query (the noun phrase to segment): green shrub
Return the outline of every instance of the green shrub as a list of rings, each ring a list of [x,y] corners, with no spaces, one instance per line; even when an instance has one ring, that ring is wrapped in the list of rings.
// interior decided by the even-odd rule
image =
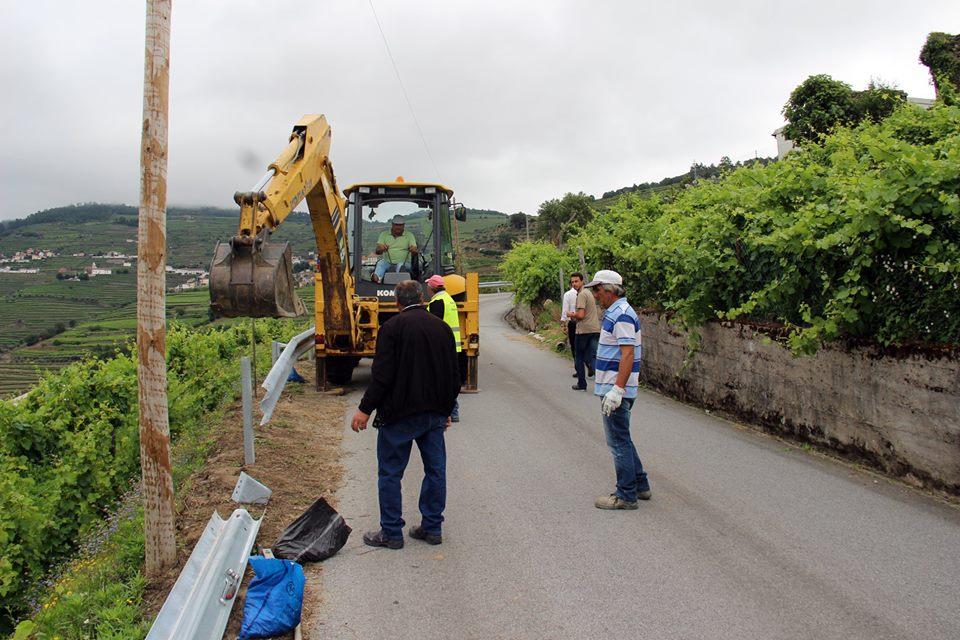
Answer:
[[[135,513],[118,513],[97,553],[70,562],[61,575],[49,588],[38,603],[37,611],[32,620],[22,621],[16,628],[23,638],[82,640],[93,638],[139,639],[145,636],[149,627],[149,621],[143,619],[142,610],[146,581],[142,573],[144,546],[142,509],[137,508]]]
[[[506,277],[515,284],[516,300],[528,303],[544,300],[549,297],[556,299],[563,293],[560,288],[559,269],[564,267],[567,274],[575,262],[568,256],[564,256],[553,244],[546,242],[518,243],[507,255],[500,269]]]
[[[713,318],[745,318],[786,324],[795,352],[812,352],[823,342],[849,336],[867,338],[882,343],[960,343],[960,108],[941,103],[928,111],[906,104],[880,123],[864,122],[854,128],[843,128],[771,165],[740,168],[720,180],[688,188],[669,203],[626,196],[572,237],[567,245],[584,247],[590,269],[612,268],[624,275],[631,301],[669,311],[687,326],[696,327]],[[542,298],[562,257],[528,245],[516,245],[507,258],[503,271],[516,283],[518,300]],[[563,259],[570,263],[574,253],[568,250]]]

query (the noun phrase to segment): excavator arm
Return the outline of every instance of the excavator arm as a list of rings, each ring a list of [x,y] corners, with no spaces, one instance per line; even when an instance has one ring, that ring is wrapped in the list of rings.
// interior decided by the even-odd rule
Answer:
[[[287,146],[269,167],[267,173],[252,191],[235,193],[234,199],[240,207],[240,219],[237,234],[227,242],[218,242],[210,272],[211,307],[216,315],[228,317],[291,317],[303,314],[306,310],[294,291],[291,250],[288,242],[270,244],[268,237],[303,200],[307,202],[317,246],[317,267],[322,289],[317,291],[318,303],[321,296],[326,333],[332,338],[339,335],[351,335],[353,321],[347,292],[351,287],[348,271],[345,267],[349,259],[344,201],[338,190],[329,157],[331,130],[323,115],[307,115],[294,126]]]

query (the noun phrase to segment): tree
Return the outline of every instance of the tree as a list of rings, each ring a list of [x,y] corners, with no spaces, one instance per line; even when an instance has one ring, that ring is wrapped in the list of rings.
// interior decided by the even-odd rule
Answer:
[[[953,35],[941,32],[931,32],[928,37],[920,53],[919,59],[930,71],[933,83],[938,96],[940,95],[942,81],[946,80],[950,82],[955,89],[960,89],[960,35]]]
[[[890,115],[896,108],[906,101],[908,95],[903,91],[877,81],[871,80],[866,90],[854,93],[858,121],[868,119],[873,122],[879,122]]]
[[[872,80],[865,91],[855,91],[847,84],[833,79],[828,75],[817,75],[810,77],[793,90],[789,102],[784,106],[783,114],[789,121],[783,133],[790,139],[798,143],[818,141],[838,126],[853,126],[864,120],[879,122],[888,116],[901,104],[906,101],[906,93],[894,87]]]
[[[852,87],[825,74],[821,74],[809,77],[792,91],[789,100],[783,108],[782,113],[788,122],[784,130],[786,137],[797,143],[815,142],[839,125],[849,125],[857,120],[857,109]]]
[[[525,228],[526,222],[526,214],[522,212],[518,212],[509,216],[509,223],[512,229],[521,230]]]
[[[591,206],[594,200],[592,196],[580,192],[576,194],[568,193],[560,199],[552,199],[541,204],[538,211],[537,237],[541,239],[548,239],[559,247],[565,237],[576,228],[581,227],[595,217]]]

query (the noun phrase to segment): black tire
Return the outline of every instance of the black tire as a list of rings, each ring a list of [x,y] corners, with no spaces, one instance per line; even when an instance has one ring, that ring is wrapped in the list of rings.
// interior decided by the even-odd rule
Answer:
[[[352,379],[352,374],[354,369],[358,363],[359,359],[354,357],[338,356],[327,356],[326,361],[326,371],[328,383],[339,385],[345,385],[350,383]]]

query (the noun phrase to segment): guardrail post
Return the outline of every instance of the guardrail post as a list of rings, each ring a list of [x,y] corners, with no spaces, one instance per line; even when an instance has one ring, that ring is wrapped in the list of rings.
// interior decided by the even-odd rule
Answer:
[[[275,364],[280,355],[282,351],[283,344],[279,342],[274,340],[271,344],[271,351],[272,365]]]
[[[257,364],[256,351],[256,342],[257,338],[256,333],[256,318],[250,317],[251,325],[251,334],[252,338],[251,347],[252,369],[252,383],[250,387],[255,398],[257,393],[256,388],[256,368]]]
[[[253,425],[253,399],[251,361],[249,357],[243,356],[241,359],[241,375],[242,397],[244,454],[244,463],[246,467],[255,464],[254,438]]]

